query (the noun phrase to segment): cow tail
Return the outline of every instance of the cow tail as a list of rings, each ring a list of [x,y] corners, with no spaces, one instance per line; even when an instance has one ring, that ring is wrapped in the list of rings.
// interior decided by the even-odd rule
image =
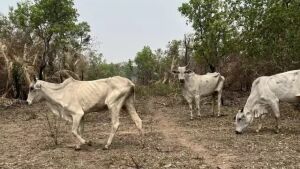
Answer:
[[[127,98],[132,97],[133,95],[133,99],[134,103],[136,99],[135,96],[135,86],[132,82],[130,85],[129,91],[126,97]]]
[[[136,101],[135,89],[135,85],[133,85],[131,90],[132,90],[134,102]]]

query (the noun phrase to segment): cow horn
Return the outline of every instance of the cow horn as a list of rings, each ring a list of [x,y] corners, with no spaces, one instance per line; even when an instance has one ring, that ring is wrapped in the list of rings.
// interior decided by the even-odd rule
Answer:
[[[190,58],[186,66],[184,67],[188,67],[190,64],[191,60]]]
[[[36,75],[34,77],[34,82],[37,82],[38,79]]]

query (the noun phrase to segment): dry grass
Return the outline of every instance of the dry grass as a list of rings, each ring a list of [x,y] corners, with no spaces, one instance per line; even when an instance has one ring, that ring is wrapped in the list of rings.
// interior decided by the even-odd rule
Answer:
[[[106,151],[102,149],[107,139],[110,128],[109,112],[91,113],[86,116],[84,137],[94,142],[91,147],[86,146],[80,151],[75,151],[67,145],[75,143],[70,131],[71,125],[61,120],[57,147],[53,143],[45,125],[47,121],[44,114],[48,110],[43,103],[30,106],[21,106],[0,110],[0,131],[1,135],[0,142],[0,168],[100,168],[213,168],[217,167],[244,168],[299,168],[300,154],[300,120],[299,111],[294,110],[292,106],[282,106],[282,130],[280,134],[274,134],[273,129],[274,118],[267,118],[261,133],[256,133],[253,125],[242,135],[234,135],[234,126],[232,120],[236,107],[225,106],[223,112],[227,115],[219,118],[210,116],[210,105],[203,106],[203,118],[190,121],[187,106],[176,101],[161,97],[142,99],[137,100],[137,109],[144,123],[145,134],[145,148],[140,145],[138,132],[128,114],[121,113],[121,124],[110,150]],[[36,117],[32,118],[33,111]]]

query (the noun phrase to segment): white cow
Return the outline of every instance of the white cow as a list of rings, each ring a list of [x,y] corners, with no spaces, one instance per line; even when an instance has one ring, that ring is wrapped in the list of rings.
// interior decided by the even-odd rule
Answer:
[[[80,145],[85,144],[90,144],[90,142],[85,140],[82,138],[83,122],[82,118],[86,113],[100,110],[105,108],[109,109],[111,115],[112,127],[107,143],[104,148],[108,149],[119,126],[119,114],[122,107],[126,109],[135,123],[141,134],[143,134],[142,127],[142,121],[139,117],[134,106],[134,84],[129,80],[122,77],[116,76],[114,77],[91,81],[78,81],[70,78],[59,84],[51,83],[39,80],[35,80],[30,86],[30,88],[27,101],[29,105],[35,102],[45,100],[53,113],[72,123],[72,134],[81,142],[75,146],[75,149],[80,149]]]
[[[293,70],[295,71],[290,71],[278,74],[271,76],[264,76],[258,78],[253,82],[250,95],[243,109],[238,112],[235,118],[236,128],[236,133],[241,134],[244,129],[252,122],[254,118],[258,118],[263,119],[270,108],[272,110],[275,116],[276,122],[276,132],[278,133],[280,128],[279,124],[280,116],[279,105],[279,101],[294,103],[300,102],[300,70]],[[260,122],[257,131],[258,133],[262,126],[262,125]]]
[[[224,77],[219,74],[221,73],[208,73],[204,75],[198,75],[185,67],[178,67],[178,69],[177,70],[173,70],[173,74],[174,73],[178,74],[179,81],[183,84],[182,87],[182,92],[184,97],[187,101],[189,105],[190,109],[190,118],[193,119],[193,101],[195,100],[198,112],[198,116],[201,116],[200,109],[200,103],[201,97],[212,95],[214,96],[217,95],[218,97],[218,116],[220,116],[221,98],[223,86],[225,79]],[[213,114],[214,112],[214,104],[215,100],[213,100],[212,108]]]

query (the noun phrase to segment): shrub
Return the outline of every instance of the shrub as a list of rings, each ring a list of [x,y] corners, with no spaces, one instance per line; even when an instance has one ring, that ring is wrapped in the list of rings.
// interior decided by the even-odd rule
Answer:
[[[172,94],[179,93],[179,89],[178,85],[170,84],[157,83],[146,86],[142,85],[138,85],[136,88],[136,95],[141,96],[168,96]]]

